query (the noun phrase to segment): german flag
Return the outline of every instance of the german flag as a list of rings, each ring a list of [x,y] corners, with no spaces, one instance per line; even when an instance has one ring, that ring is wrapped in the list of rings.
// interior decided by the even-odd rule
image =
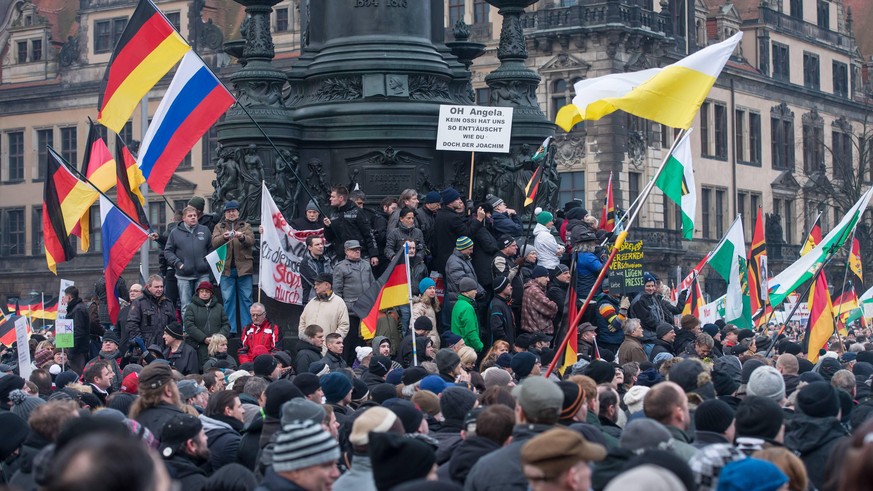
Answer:
[[[544,170],[541,163],[535,170],[525,188],[525,198],[523,206],[527,206],[535,201],[537,192],[541,181]]]
[[[700,310],[704,304],[704,298],[699,283],[698,275],[695,274],[690,285],[688,296],[684,305],[682,315],[692,315],[698,318],[700,317]]]
[[[0,344],[10,348],[16,341],[15,321],[22,317],[19,315],[9,315],[4,321],[0,322]]]
[[[863,277],[860,245],[859,240],[855,237],[853,237],[852,245],[849,256],[848,263],[849,267],[858,278],[863,285]]]
[[[116,170],[116,177],[117,207],[131,218],[144,230],[149,230],[150,228],[147,216],[143,208],[144,200],[138,186],[146,181],[126,146],[122,144],[117,147]],[[137,182],[134,188],[132,182]]]
[[[817,244],[821,242],[822,238],[822,233],[820,224],[821,212],[820,212],[816,219],[802,248],[800,254],[802,256],[806,254],[814,248]]]
[[[109,191],[116,184],[114,175],[115,169],[115,162],[105,142],[101,136],[94,122],[89,122],[89,134],[82,165],[81,173],[95,186],[105,193]],[[81,218],[77,227],[73,230],[73,234],[80,238],[80,248],[87,253],[90,247],[90,207]]]
[[[842,292],[832,300],[832,304],[834,317],[837,322],[840,334],[847,335],[846,325],[853,311],[859,307],[858,299],[853,286],[851,283],[847,283],[844,287]]]
[[[127,24],[107,66],[101,86],[98,105],[99,111],[98,122],[119,134],[140,101],[158,82],[191,48],[166,18],[150,0],[140,0],[136,9]]]
[[[576,283],[576,255],[574,254],[571,263],[571,277],[563,311],[564,313],[561,322],[561,326],[566,326],[573,331],[568,341],[564,354],[563,364],[558,370],[563,374],[566,369],[573,366],[578,360],[578,326],[569,326],[575,318],[578,312],[577,305],[577,295],[575,287]],[[562,339],[563,333],[556,333],[555,340]]]
[[[38,304],[31,310],[30,315],[32,318],[47,319],[52,320],[57,319],[58,299],[56,296],[55,298]]]
[[[819,350],[825,346],[828,340],[834,332],[834,323],[833,310],[825,273],[822,271],[816,280],[814,286],[811,290],[808,298],[809,316],[805,338],[807,358],[811,363],[817,363],[819,356]]]
[[[68,237],[81,218],[97,198],[97,192],[74,176],[70,169],[64,164],[62,159],[53,148],[48,147],[47,170],[47,176],[44,186],[44,199],[42,213],[42,224],[48,268],[56,274],[56,263],[65,262],[75,257],[75,251]]]
[[[759,327],[767,318],[770,311],[768,297],[768,273],[766,247],[762,210],[758,207],[754,232],[747,263],[748,267],[747,271],[752,315],[754,324]]]
[[[375,335],[376,327],[380,311],[397,306],[408,304],[410,288],[406,263],[406,255],[405,251],[395,256],[375,285],[371,286],[356,302],[353,309],[360,318],[360,333],[363,340],[371,340]]]
[[[604,205],[601,216],[599,228],[604,231],[611,232],[615,229],[615,211],[613,193],[613,187],[612,183],[613,175],[611,171],[610,173]]]

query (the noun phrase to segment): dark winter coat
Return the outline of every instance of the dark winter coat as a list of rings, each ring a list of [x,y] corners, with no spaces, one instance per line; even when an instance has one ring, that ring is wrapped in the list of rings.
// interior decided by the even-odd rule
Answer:
[[[326,351],[325,356],[320,360],[326,363],[332,372],[344,368],[348,368],[347,364],[341,355],[334,354],[330,351]]]
[[[305,489],[279,475],[271,467],[267,469],[264,477],[255,491],[306,491]]]
[[[316,347],[309,342],[302,339],[297,342],[297,351],[295,361],[295,373],[299,374],[308,372],[311,364],[322,359],[321,349]]]
[[[302,284],[302,305],[305,305],[314,294],[314,280],[320,274],[332,274],[333,269],[330,261],[324,253],[320,258],[316,258],[307,250],[304,254],[299,266],[299,270]]]
[[[521,267],[516,265],[513,259],[498,251],[495,255],[492,264],[491,272],[492,276],[492,284],[496,283],[495,279],[501,276],[507,277],[510,281],[513,291],[511,296],[513,305],[520,307],[523,296],[523,289],[524,281]]]
[[[499,250],[499,246],[495,235],[490,224],[489,224],[478,229],[473,237],[471,237],[475,244],[471,260],[479,284],[487,291],[491,291],[493,282],[491,270],[492,261]]]
[[[249,425],[243,431],[238,452],[238,462],[247,468],[253,471],[255,470],[260,449],[259,443],[263,427],[264,420],[260,410]]]
[[[237,462],[241,439],[239,431],[242,427],[242,423],[234,420],[239,425],[229,422],[230,418],[211,418],[201,414],[200,418],[207,437],[207,444],[210,451],[209,465],[213,472],[223,466],[230,463]]]
[[[460,293],[459,288],[460,281],[464,278],[471,278],[477,281],[477,295],[483,295],[485,292],[478,280],[471,258],[463,254],[459,251],[455,250],[445,265],[445,272],[446,280],[444,308],[451,312],[456,301]]]
[[[554,332],[560,332],[569,288],[569,283],[563,283],[553,278],[547,286],[547,297],[557,305],[557,311],[553,318]]]
[[[38,487],[35,481],[35,459],[38,453],[48,446],[51,442],[47,440],[34,431],[31,430],[19,450],[19,454],[17,459],[18,465],[18,470],[14,473],[9,481],[12,489],[19,489],[23,491],[36,491]]]
[[[432,268],[445,276],[446,270],[446,262],[454,251],[456,239],[461,236],[474,237],[478,229],[482,227],[482,222],[472,217],[468,220],[463,214],[457,213],[453,210],[445,207],[439,209],[436,214],[433,233],[434,240],[431,250],[433,255]]]
[[[160,439],[161,432],[166,424],[175,416],[184,413],[178,406],[165,403],[161,403],[156,406],[148,408],[139,413],[134,419],[139,422],[153,433],[156,439]]]
[[[208,360],[208,345],[204,339],[215,334],[220,334],[229,338],[230,334],[230,326],[224,309],[214,294],[206,303],[196,294],[186,308],[183,319],[187,343],[196,350],[198,358],[202,364]]]
[[[155,344],[163,346],[162,336],[164,329],[168,324],[177,320],[175,308],[170,300],[165,297],[156,298],[149,292],[147,288],[143,288],[143,295],[132,302],[126,325],[128,329],[130,340],[138,337],[142,338],[146,347]]]
[[[513,313],[511,308],[505,299],[499,295],[495,295],[489,305],[488,318],[487,324],[489,331],[489,337],[482,337],[483,342],[490,346],[497,340],[504,339],[514,348],[514,344],[516,331]]]
[[[410,333],[405,336],[401,342],[397,354],[396,359],[405,368],[407,368],[413,364],[412,338]],[[426,354],[426,348],[428,343],[433,341],[427,336],[416,336],[416,354],[419,364],[425,361],[432,361]]]
[[[416,245],[416,253],[424,254],[425,245],[423,232],[419,229],[415,227],[409,228],[399,222],[397,227],[387,234],[384,251],[384,256],[390,260],[399,252],[403,250],[404,244],[408,241],[413,241]]]
[[[835,417],[814,418],[798,412],[787,426],[784,442],[786,447],[798,453],[806,468],[810,480],[817,489],[824,489],[826,464],[831,453],[835,446],[845,439],[848,433]]]
[[[650,295],[642,292],[633,299],[628,314],[628,318],[638,318],[645,330],[655,332],[659,323],[665,322],[673,325],[673,315],[681,313],[681,306],[685,302],[680,302],[680,307],[674,306],[665,301],[658,295]]]
[[[90,315],[87,307],[81,298],[76,298],[69,303],[67,309],[66,319],[72,319],[74,331],[74,346],[71,350],[72,354],[81,353],[87,357],[90,349]]]
[[[203,465],[199,465],[186,453],[178,452],[170,458],[164,460],[167,470],[171,478],[181,484],[180,488],[186,491],[191,490],[197,491],[202,489],[206,484],[208,475]]]
[[[681,354],[686,352],[689,346],[694,347],[696,343],[697,334],[691,331],[684,329],[680,329],[676,334],[676,336],[673,342],[674,354]]]
[[[592,289],[604,265],[597,256],[591,252],[578,252],[576,262],[576,269],[577,277],[576,282],[577,296],[581,299],[585,299]]]
[[[194,228],[189,230],[187,226],[183,221],[170,231],[164,251],[164,255],[168,263],[174,270],[177,278],[196,278],[210,274],[210,268],[205,258],[210,249],[212,234],[206,226],[198,224]]]
[[[197,352],[189,344],[182,342],[177,351],[171,352],[169,345],[164,349],[163,354],[164,358],[172,368],[179,371],[182,375],[195,374],[200,373],[201,364],[198,358]]]
[[[333,268],[333,292],[339,297],[343,299],[350,314],[354,314],[354,306],[360,296],[372,286],[375,280],[370,263],[366,259],[361,259],[357,261],[342,260]]]
[[[378,250],[372,234],[369,214],[348,200],[342,207],[329,207],[328,216],[331,222],[330,227],[325,227],[325,237],[331,242],[336,257],[339,261],[345,258],[344,243],[349,240],[358,240],[366,253],[371,257],[378,257]]]
[[[521,222],[517,215],[510,215],[506,213],[493,212],[491,216],[493,223],[494,234],[498,236],[505,234],[507,234],[515,238],[520,237],[523,232],[523,227]]]
[[[595,298],[597,309],[597,314],[595,318],[597,326],[597,336],[598,342],[614,345],[619,345],[624,341],[623,324],[627,313],[621,314],[619,300],[606,293],[600,293]]]
[[[482,457],[473,467],[468,474],[465,486],[465,491],[528,491],[528,482],[522,470],[521,455],[521,447],[530,439],[552,428],[550,425],[527,424],[517,424],[513,430],[511,443]]]
[[[468,436],[465,440],[460,443],[455,449],[448,463],[447,462],[450,479],[458,484],[463,485],[472,467],[484,456],[501,448],[497,443],[489,439],[476,436]]]
[[[658,354],[663,353],[667,353],[671,355],[675,356],[676,354],[674,350],[674,344],[666,342],[662,339],[653,339],[654,346],[649,357],[649,361],[653,361]]]

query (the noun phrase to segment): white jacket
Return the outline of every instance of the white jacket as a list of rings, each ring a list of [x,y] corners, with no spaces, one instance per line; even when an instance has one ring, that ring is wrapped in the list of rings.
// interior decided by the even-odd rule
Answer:
[[[534,244],[537,255],[537,264],[549,270],[555,269],[559,264],[560,256],[563,252],[563,246],[560,246],[548,228],[543,225],[538,223],[534,229],[534,233],[535,239]]]

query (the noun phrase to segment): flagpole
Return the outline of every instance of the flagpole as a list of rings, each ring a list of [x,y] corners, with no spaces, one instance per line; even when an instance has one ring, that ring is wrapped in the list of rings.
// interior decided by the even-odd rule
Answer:
[[[578,328],[572,325],[572,319],[570,315],[571,306],[574,310],[578,299],[575,294],[576,290],[575,286],[577,281],[576,262],[576,253],[571,250],[571,256],[570,271],[571,275],[567,293],[564,303],[565,310],[562,315],[567,317],[567,325],[563,328],[563,333],[569,335],[571,330],[576,333],[568,337],[568,343],[575,335],[578,339]],[[565,361],[566,355],[566,351],[558,351],[554,354],[556,358],[560,358]],[[555,340],[562,332],[555,332]],[[562,363],[562,369],[566,370],[566,365]],[[574,363],[578,360],[578,343],[577,346],[577,359]],[[571,292],[573,292],[573,298],[571,298]],[[565,349],[569,349],[568,345]],[[563,317],[562,322],[563,325]]]
[[[149,276],[149,248],[151,244],[147,240],[140,246],[140,270],[146,280]],[[149,93],[140,101],[141,133],[141,142],[144,141],[148,125],[148,105]],[[149,195],[147,182],[140,185],[140,192],[148,208],[148,199]],[[122,144],[126,145],[123,139],[121,139]]]
[[[471,152],[470,168],[469,187],[469,191],[468,198],[472,200],[473,198],[473,191],[474,171],[475,151]]]
[[[841,284],[841,288],[843,295],[845,292],[845,287],[847,279],[847,275],[849,267],[849,261],[851,254],[851,250],[853,246],[855,235],[856,228],[853,228],[851,240],[847,241],[849,245],[849,250],[847,259],[846,264],[844,270],[844,276]],[[843,303],[841,302],[837,313],[834,319],[839,319],[842,312]],[[835,330],[838,334],[840,330],[835,326]]]
[[[412,295],[412,281],[410,269],[409,248],[409,243],[408,241],[404,243],[405,265],[408,290],[408,301],[411,314],[413,306]],[[408,326],[408,330],[411,334],[413,359],[413,366],[418,366],[416,333],[413,325]]]
[[[533,188],[537,190],[537,194],[531,204],[533,206],[530,215],[527,231],[524,237],[525,241],[525,245],[528,245],[529,237],[531,236],[534,225],[533,224],[535,220],[535,212],[539,198],[539,186],[542,182],[545,174],[545,166],[540,174],[539,179]],[[556,146],[550,143],[547,149],[547,154],[545,160],[541,165],[551,165],[551,161],[556,151]],[[533,172],[537,172],[535,168]]]

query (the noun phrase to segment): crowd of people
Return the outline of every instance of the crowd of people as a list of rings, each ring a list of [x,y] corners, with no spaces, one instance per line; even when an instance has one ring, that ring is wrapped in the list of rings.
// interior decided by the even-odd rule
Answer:
[[[589,305],[582,305],[602,270],[610,237],[577,201],[557,211],[537,210],[531,237],[516,212],[494,195],[473,207],[452,188],[421,194],[412,189],[381,201],[377,210],[365,208],[365,194],[334,186],[323,216],[314,202],[289,223],[298,230],[324,231],[310,236],[299,267],[304,305],[295,326],[272,323],[264,304],[252,301],[254,229],[239,219],[238,203],[228,202],[219,215],[203,214],[203,199],[194,198],[159,240],[163,245],[161,273],[139,284],[119,286],[124,305],[116,323],[109,322],[99,296],[84,300],[75,286],[64,291],[75,333],[73,349],[56,349],[51,332],[34,332],[29,347],[32,363],[26,380],[19,368],[0,363],[0,484],[15,490],[429,490],[639,490],[852,491],[870,488],[873,457],[873,332],[859,325],[832,338],[813,364],[803,346],[803,327],[772,323],[754,331],[681,314],[685,298],[673,302],[656,276],[646,272],[644,290],[628,297],[600,285]],[[381,312],[374,337],[364,336],[354,306],[394,258],[408,249],[413,302]],[[549,372],[567,328],[569,307],[586,309],[578,328],[578,359]],[[228,243],[227,261],[219,288],[214,287],[204,255]],[[580,300],[568,306],[570,283]]]

